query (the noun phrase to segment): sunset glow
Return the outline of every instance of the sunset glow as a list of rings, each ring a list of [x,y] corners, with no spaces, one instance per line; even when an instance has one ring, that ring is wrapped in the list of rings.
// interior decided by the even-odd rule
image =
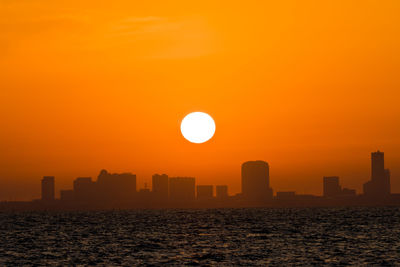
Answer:
[[[56,176],[56,190],[72,188],[72,180],[79,176],[95,177],[102,168],[114,172],[131,172],[137,175],[138,187],[150,186],[153,173],[193,176],[198,184],[228,185],[230,194],[241,192],[240,167],[243,162],[251,160],[264,160],[270,165],[270,185],[277,191],[296,191],[303,194],[322,194],[321,180],[323,176],[340,176],[342,185],[360,191],[370,176],[369,154],[379,149],[385,152],[387,166],[392,172],[392,192],[400,192],[400,77],[400,1],[393,0],[381,1],[199,1],[58,1],[37,0],[0,2],[0,195],[7,200],[30,199],[40,197],[38,182],[44,175]],[[201,110],[211,114],[217,124],[217,135],[201,145],[195,145],[182,138],[180,123],[186,115],[195,110]]]

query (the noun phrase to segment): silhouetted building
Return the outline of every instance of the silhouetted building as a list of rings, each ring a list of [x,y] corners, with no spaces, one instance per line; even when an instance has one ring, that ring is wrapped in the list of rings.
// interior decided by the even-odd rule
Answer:
[[[73,184],[74,198],[77,201],[87,201],[94,200],[95,190],[95,183],[92,181],[91,177],[79,177],[74,180]]]
[[[279,200],[294,200],[296,196],[296,193],[293,191],[289,191],[285,192],[277,192],[276,199]]]
[[[261,161],[249,161],[242,164],[242,194],[243,198],[247,200],[258,201],[262,201],[271,200],[273,196],[273,192],[269,184],[269,166],[267,162]]]
[[[343,196],[356,196],[356,190],[354,189],[343,188],[341,194]]]
[[[371,180],[365,183],[363,187],[365,195],[369,197],[380,198],[385,197],[390,195],[390,171],[384,168],[384,153],[379,151],[375,152],[371,152]]]
[[[105,170],[102,170],[99,175],[97,181],[97,192],[99,200],[110,201],[124,201],[132,199],[136,193],[136,175],[129,173],[124,173],[120,174],[114,173],[110,173]]]
[[[381,178],[384,174],[384,153],[379,151],[375,152],[372,152],[371,155],[371,179],[375,181],[381,179]]]
[[[60,193],[60,200],[63,201],[73,201],[74,199],[74,191],[72,190],[61,190]]]
[[[42,180],[41,181],[41,199],[44,201],[53,201],[55,198],[55,180],[54,176],[44,176]]]
[[[213,198],[213,186],[211,185],[198,185],[197,188],[197,199],[202,200],[209,200]]]
[[[146,194],[146,195],[150,195],[151,192],[150,189],[146,188],[143,188],[139,190],[139,193]]]
[[[384,186],[385,194],[391,194],[391,190],[390,175],[390,171],[389,169],[385,169],[385,175]]]
[[[226,185],[217,185],[216,188],[216,198],[220,199],[224,199],[228,197],[228,186]]]
[[[330,176],[332,177],[323,177],[323,196],[327,198],[334,198],[346,196],[356,196],[356,190],[352,189],[344,188],[341,187],[339,181],[339,177],[335,176]]]
[[[152,194],[149,188],[146,187],[141,189],[138,192],[138,201],[144,203],[148,203],[150,202],[152,198]]]
[[[194,201],[195,197],[195,178],[191,177],[174,177],[169,179],[169,192],[170,200],[174,202],[181,202]]]
[[[152,190],[154,199],[158,201],[166,201],[168,200],[169,192],[169,184],[168,175],[164,174],[160,175],[161,174],[154,174],[152,177]]]
[[[326,197],[337,197],[337,196],[341,195],[341,188],[339,184],[339,177],[335,176],[330,176],[332,177],[323,177],[323,196]]]

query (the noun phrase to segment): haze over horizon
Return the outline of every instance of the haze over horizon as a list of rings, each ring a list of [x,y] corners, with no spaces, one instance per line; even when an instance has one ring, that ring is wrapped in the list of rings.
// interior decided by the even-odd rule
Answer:
[[[392,193],[400,193],[400,75],[400,1],[280,1],[276,3],[252,1],[237,5],[229,1],[193,3],[182,1],[139,3],[122,0],[111,3],[107,1],[8,1],[0,1],[0,200],[29,200],[40,196],[40,177],[47,175],[56,176],[56,190],[71,188],[73,180],[79,176],[97,177],[101,169],[117,172],[131,172],[137,175],[139,189],[146,183],[150,188],[152,173],[165,173],[171,176],[194,176],[197,184],[228,185],[230,194],[240,193],[240,169],[243,162],[250,160],[263,160],[269,163],[272,188],[276,191],[291,191],[320,195],[322,191],[321,181],[323,176],[339,176],[342,185],[361,192],[362,184],[370,179],[370,153],[379,149],[385,153],[385,167],[391,170]],[[179,126],[184,116],[193,111],[202,111],[211,115],[216,123],[215,137],[203,144],[191,144],[182,137]]]

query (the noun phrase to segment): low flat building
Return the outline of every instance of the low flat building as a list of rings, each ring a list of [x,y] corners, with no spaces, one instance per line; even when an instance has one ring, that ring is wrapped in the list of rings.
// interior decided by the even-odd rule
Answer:
[[[213,197],[213,186],[211,185],[198,185],[197,188],[197,199],[200,200],[211,200]]]
[[[63,201],[73,201],[74,199],[74,191],[72,190],[61,190],[60,193],[60,200]]]
[[[224,199],[228,198],[228,186],[226,185],[217,185],[216,188],[216,198],[219,199]]]
[[[296,196],[296,193],[293,191],[288,191],[284,192],[277,192],[276,199],[279,200],[294,200]]]
[[[172,202],[190,202],[195,200],[195,178],[193,177],[171,177],[169,180],[169,197]]]
[[[41,200],[46,201],[53,201],[55,198],[55,180],[54,176],[44,176],[42,180],[41,181]]]

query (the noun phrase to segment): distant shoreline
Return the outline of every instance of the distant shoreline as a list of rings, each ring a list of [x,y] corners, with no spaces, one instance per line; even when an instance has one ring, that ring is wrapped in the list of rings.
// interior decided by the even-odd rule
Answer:
[[[312,208],[316,207],[321,208],[328,207],[373,207],[396,206],[400,206],[400,194],[393,194],[384,199],[378,201],[368,198],[363,195],[353,197],[332,199],[316,196],[308,196],[304,197],[301,195],[296,196],[297,199],[281,200],[276,200],[261,202],[253,202],[234,199],[223,201],[214,200],[204,201],[197,201],[182,203],[178,202],[150,203],[127,202],[121,203],[104,203],[82,202],[67,202],[59,200],[49,201],[36,200],[32,201],[6,201],[0,202],[0,211],[81,211],[104,210],[157,209],[212,209],[229,208],[233,209],[250,208]]]

